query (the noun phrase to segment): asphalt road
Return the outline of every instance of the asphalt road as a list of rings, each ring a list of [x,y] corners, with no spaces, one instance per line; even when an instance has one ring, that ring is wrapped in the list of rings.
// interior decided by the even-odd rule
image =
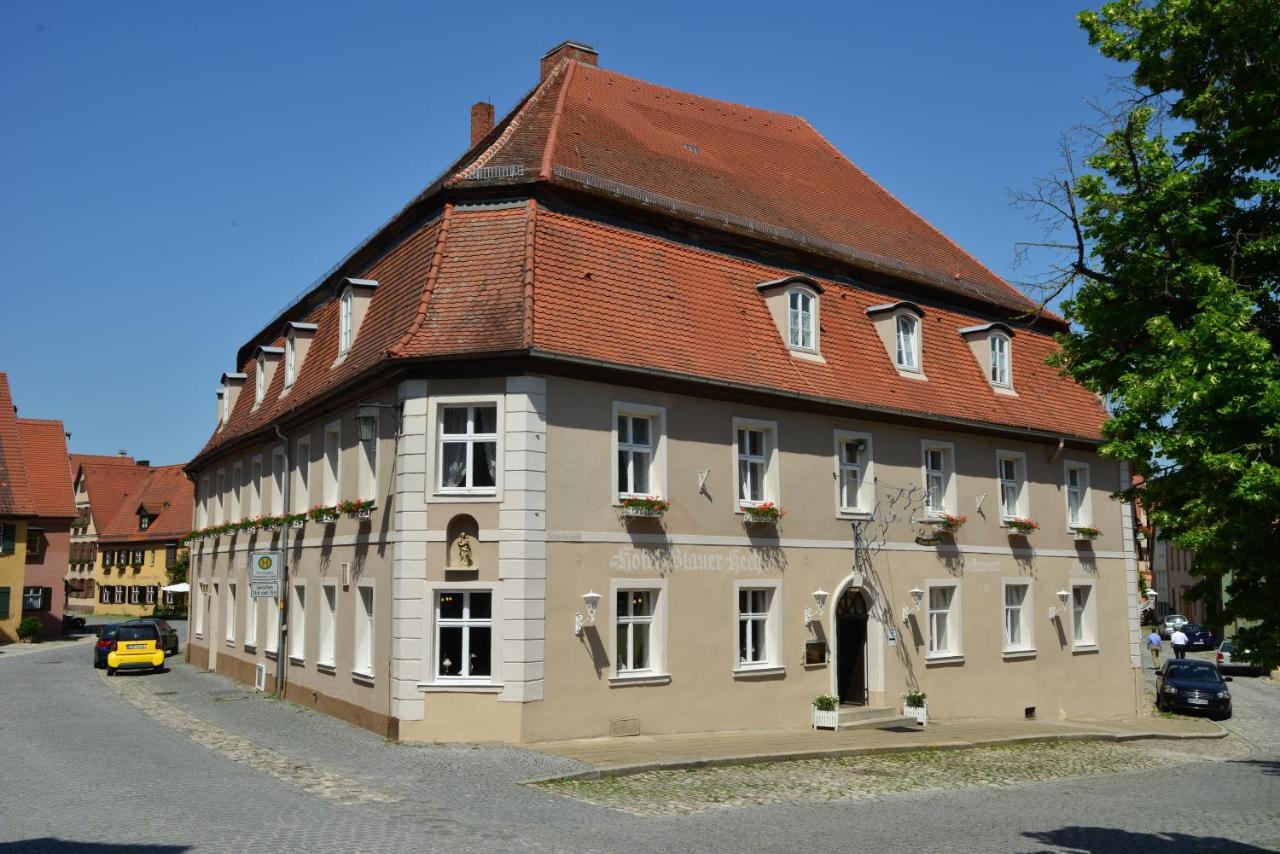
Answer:
[[[1192,743],[1176,763],[1158,770],[993,787],[911,792],[858,801],[786,803],[673,817],[639,817],[521,785],[520,781],[577,768],[571,761],[516,749],[397,745],[290,704],[272,701],[216,676],[176,663],[168,673],[106,677],[90,667],[89,641],[0,660],[0,852],[342,851],[895,851],[1250,852],[1280,850],[1280,687],[1264,679],[1234,679],[1236,711],[1230,740]],[[1169,751],[1168,741],[1138,748]]]

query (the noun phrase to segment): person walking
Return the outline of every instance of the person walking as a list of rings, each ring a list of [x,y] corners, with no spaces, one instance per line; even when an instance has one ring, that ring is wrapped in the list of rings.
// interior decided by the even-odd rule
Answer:
[[[1189,640],[1188,636],[1183,632],[1181,627],[1178,627],[1172,634],[1170,639],[1173,646],[1174,654],[1177,659],[1184,659],[1186,655],[1186,650]]]
[[[1153,668],[1158,670],[1160,656],[1162,649],[1162,637],[1154,626],[1147,638],[1147,644],[1153,663]]]

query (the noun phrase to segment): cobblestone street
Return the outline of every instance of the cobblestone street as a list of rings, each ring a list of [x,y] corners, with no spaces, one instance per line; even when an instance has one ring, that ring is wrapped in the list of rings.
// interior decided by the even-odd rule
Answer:
[[[249,851],[666,851],[919,850],[1124,852],[1181,850],[1262,851],[1280,846],[1280,689],[1266,680],[1236,678],[1232,737],[1213,741],[1037,744],[650,773],[611,780],[531,786],[522,782],[584,770],[579,762],[516,748],[400,745],[179,663],[165,673],[106,678],[90,668],[90,646],[84,644],[43,649],[0,660],[0,713],[8,723],[0,735],[0,851]]]

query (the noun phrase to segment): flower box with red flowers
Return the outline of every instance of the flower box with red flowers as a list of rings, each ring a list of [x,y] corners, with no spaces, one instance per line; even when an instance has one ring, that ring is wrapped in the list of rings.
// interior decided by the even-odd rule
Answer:
[[[930,520],[936,533],[941,534],[955,534],[967,521],[967,517],[962,515],[945,514],[945,513]]]
[[[785,514],[783,509],[770,500],[756,504],[745,504],[741,506],[744,516],[743,525],[776,525]]]
[[[306,514],[309,519],[318,523],[331,524],[336,522],[338,518],[338,512],[336,507],[317,505],[310,508]]]
[[[1008,530],[1010,536],[1027,536],[1040,528],[1039,524],[1030,519],[1018,517],[1014,517],[1005,520],[1004,525]]]
[[[1079,541],[1091,541],[1095,540],[1102,534],[1098,528],[1090,526],[1076,526],[1073,530],[1074,538]]]
[[[351,518],[362,519],[369,519],[374,505],[374,501],[370,499],[351,499],[340,502],[337,509]]]
[[[630,518],[661,518],[671,506],[669,501],[653,496],[630,496],[621,498],[616,508],[620,516]]]

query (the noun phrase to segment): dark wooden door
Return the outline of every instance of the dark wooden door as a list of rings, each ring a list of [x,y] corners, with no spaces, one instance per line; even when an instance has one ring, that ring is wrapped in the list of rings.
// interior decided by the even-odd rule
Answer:
[[[865,704],[868,699],[866,672],[867,611],[864,597],[857,591],[847,591],[842,597],[836,611],[836,630],[837,686],[840,702],[860,705]]]

